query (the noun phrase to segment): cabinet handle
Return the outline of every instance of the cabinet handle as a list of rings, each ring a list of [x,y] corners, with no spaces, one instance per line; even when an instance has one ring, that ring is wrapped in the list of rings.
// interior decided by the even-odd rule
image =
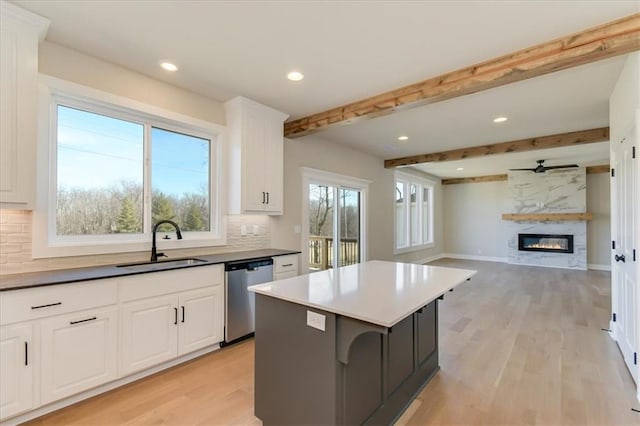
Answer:
[[[266,193],[267,197],[266,200],[266,204],[269,204],[270,196],[269,192]]]
[[[185,321],[185,307],[183,306],[181,306],[182,314],[182,318],[181,322],[184,323]]]
[[[293,266],[293,264],[283,264],[282,267],[289,267]]]
[[[174,325],[177,325],[178,323],[178,308],[176,307],[174,307]]]
[[[264,192],[262,192],[262,204],[265,204],[266,202],[266,193]]]
[[[62,302],[57,302],[55,303],[47,304],[43,305],[33,306],[31,308],[32,310],[44,308],[48,307],[57,306],[62,304]]]
[[[28,342],[26,341],[24,342],[25,348],[25,366],[28,366]]]
[[[75,321],[70,321],[70,325],[92,321],[97,319],[97,317],[95,316],[87,319]]]

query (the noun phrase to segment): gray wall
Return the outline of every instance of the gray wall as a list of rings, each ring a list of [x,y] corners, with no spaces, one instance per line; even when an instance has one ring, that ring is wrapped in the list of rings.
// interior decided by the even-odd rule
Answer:
[[[511,212],[507,181],[447,185],[443,186],[444,200],[445,234],[444,253],[472,256],[479,256],[507,260],[508,225],[501,218],[502,213]],[[587,211],[594,214],[594,219],[587,222],[587,264],[609,266],[610,220],[609,176],[605,173],[587,175]],[[466,239],[466,235],[473,235],[473,239]]]
[[[302,176],[300,167],[307,167],[373,181],[369,187],[368,226],[368,259],[393,260],[411,262],[423,260],[438,254],[442,253],[443,243],[442,208],[442,187],[438,183],[434,190],[435,208],[434,215],[435,247],[428,249],[394,256],[393,251],[394,195],[394,172],[383,167],[383,160],[316,136],[309,136],[293,140],[285,139],[284,148],[284,215],[271,217],[271,232],[272,246],[276,248],[301,249],[303,244],[300,234],[294,232],[294,227],[302,224]]]

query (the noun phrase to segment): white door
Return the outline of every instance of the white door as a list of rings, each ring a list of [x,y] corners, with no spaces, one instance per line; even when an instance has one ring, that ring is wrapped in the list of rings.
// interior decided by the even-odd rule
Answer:
[[[212,288],[201,290],[197,290],[181,294],[179,298],[179,335],[178,354],[182,355],[210,345],[223,341],[223,286],[219,285]]]
[[[42,405],[83,391],[115,379],[117,375],[117,309],[113,308],[106,310],[98,310],[86,311],[43,320],[41,327],[41,399]]]
[[[263,211],[266,205],[267,197],[265,186],[265,169],[266,165],[265,152],[265,122],[264,113],[256,108],[251,107],[247,107],[246,112],[246,120],[244,125],[245,139],[243,142],[242,175],[243,195],[245,198],[245,209],[253,211]]]
[[[636,298],[638,297],[637,282],[635,271],[635,232],[640,211],[636,197],[636,187],[638,183],[637,166],[637,159],[633,158],[635,142],[635,127],[620,142],[613,142],[612,153],[612,165],[615,173],[612,179],[613,207],[614,220],[612,232],[615,245],[612,262],[612,282],[616,289],[617,298],[614,302],[615,326],[615,335],[625,361],[636,383],[638,382],[637,354],[638,349],[637,332],[637,305]]]
[[[177,304],[177,296],[162,296],[124,304],[121,308],[121,334],[122,374],[129,374],[158,364],[177,356],[177,342],[179,314]]]
[[[266,200],[265,211],[277,213],[283,211],[283,138],[282,134],[283,130],[282,122],[277,119],[265,120],[264,153],[263,160],[266,166],[264,169],[264,181],[266,196]]]
[[[31,409],[33,404],[33,372],[32,325],[28,324],[4,326],[0,328],[0,420]]]

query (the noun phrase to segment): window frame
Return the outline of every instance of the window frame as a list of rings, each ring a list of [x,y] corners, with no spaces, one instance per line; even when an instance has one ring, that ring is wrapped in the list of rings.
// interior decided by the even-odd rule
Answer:
[[[434,208],[433,204],[436,182],[426,177],[420,177],[413,174],[396,171],[394,175],[394,194],[393,198],[394,210],[394,254],[401,254],[431,248],[435,246],[434,232]],[[417,219],[415,228],[419,231],[418,243],[413,243],[411,204],[411,186],[416,185],[416,209]],[[428,210],[428,216],[427,239],[424,235],[424,189],[428,189],[428,194],[429,198],[427,206]],[[403,231],[405,244],[401,246],[398,245],[398,217],[402,214],[404,224]],[[402,206],[400,213],[398,211],[398,206],[396,194],[398,184],[402,184],[404,196]]]
[[[151,128],[157,128],[209,140],[209,191],[210,231],[196,232],[183,232],[184,238],[178,242],[174,233],[164,233],[172,236],[172,240],[162,242],[163,249],[172,249],[226,245],[224,192],[223,163],[225,128],[221,126],[177,113],[45,75],[40,75],[39,90],[39,128],[37,158],[37,200],[34,212],[33,257],[40,258],[145,251],[150,250],[151,240]],[[143,157],[143,233],[125,234],[62,236],[56,235],[57,172],[57,114],[58,105],[69,107],[118,119],[138,123],[144,126]]]

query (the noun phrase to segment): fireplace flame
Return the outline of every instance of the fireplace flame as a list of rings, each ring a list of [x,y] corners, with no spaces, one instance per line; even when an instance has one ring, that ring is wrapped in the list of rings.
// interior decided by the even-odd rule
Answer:
[[[549,249],[559,250],[563,250],[567,249],[560,244],[553,244],[533,243],[535,244],[530,244],[525,247],[530,248],[534,248]]]

